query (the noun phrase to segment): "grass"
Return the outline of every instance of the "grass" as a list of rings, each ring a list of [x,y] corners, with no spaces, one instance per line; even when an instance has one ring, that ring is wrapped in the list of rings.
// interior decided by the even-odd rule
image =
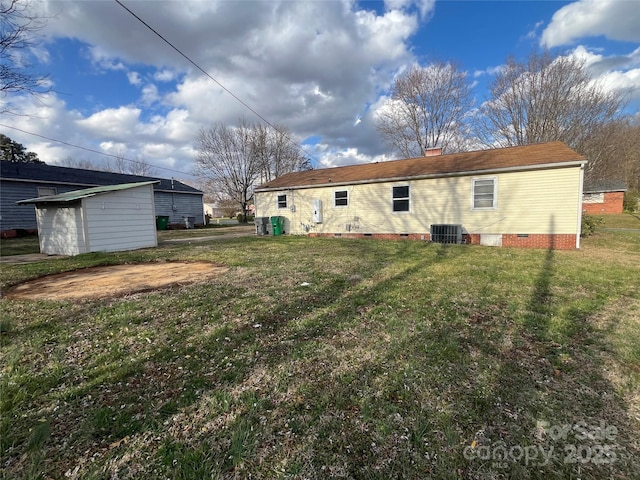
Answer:
[[[24,254],[39,253],[40,251],[39,242],[37,234],[32,234],[8,239],[0,239],[0,256],[22,255]]]
[[[640,214],[624,213],[620,214],[596,215],[595,217],[602,219],[602,223],[601,227],[606,228],[640,229]]]
[[[640,285],[640,233],[602,231],[585,240],[580,251],[551,251],[432,245],[419,242],[271,237],[250,237],[195,244],[174,244],[148,250],[111,254],[92,254],[26,265],[2,266],[2,288],[45,274],[95,265],[162,260],[208,260],[231,266],[231,272],[209,282],[105,301],[35,302],[0,300],[1,316],[10,327],[2,335],[0,443],[4,478],[349,478],[378,479],[401,478],[545,478],[635,478],[640,468]]]
[[[216,236],[247,231],[253,232],[255,227],[251,224],[245,225],[233,224],[229,223],[225,224],[213,224],[192,229],[182,229],[158,231],[157,234],[159,242],[175,239],[186,239],[191,238]],[[6,256],[39,253],[40,251],[39,243],[37,234],[33,234],[15,238],[5,239],[0,239],[0,256]]]

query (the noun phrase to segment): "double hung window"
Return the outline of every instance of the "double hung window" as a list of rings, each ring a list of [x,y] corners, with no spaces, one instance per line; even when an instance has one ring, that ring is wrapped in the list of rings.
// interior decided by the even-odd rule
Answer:
[[[495,178],[481,178],[477,179],[472,179],[472,209],[494,209],[497,207],[496,184],[497,183]]]
[[[340,191],[335,191],[334,194],[334,206],[337,207],[347,207],[349,203],[348,191],[346,190],[342,190]]]
[[[410,212],[410,187],[407,185],[404,186],[396,186],[392,187],[392,212]]]

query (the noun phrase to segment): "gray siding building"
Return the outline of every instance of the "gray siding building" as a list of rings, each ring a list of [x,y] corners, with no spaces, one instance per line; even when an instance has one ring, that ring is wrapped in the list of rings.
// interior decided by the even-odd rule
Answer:
[[[203,192],[176,180],[123,174],[55,166],[43,164],[15,163],[0,160],[0,231],[17,230],[37,230],[35,206],[31,205],[18,205],[17,201],[50,195],[55,195],[92,187],[144,182],[159,182],[154,184],[154,194],[155,216],[169,216],[169,224],[185,224],[184,217],[194,217],[196,224],[204,224]]]

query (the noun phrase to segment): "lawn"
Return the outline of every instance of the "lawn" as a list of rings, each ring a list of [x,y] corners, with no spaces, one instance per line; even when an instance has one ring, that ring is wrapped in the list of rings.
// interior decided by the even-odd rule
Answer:
[[[596,217],[602,220],[602,227],[607,228],[636,229],[640,229],[640,214],[623,213],[623,214],[596,215]]]
[[[161,243],[168,240],[218,236],[246,232],[255,232],[255,227],[251,224],[244,225],[236,223],[238,222],[233,223],[212,224],[207,226],[203,226],[193,229],[180,229],[157,231],[158,242]],[[0,256],[6,256],[39,253],[40,248],[37,234],[31,234],[15,238],[5,239],[0,239]]]
[[[422,242],[272,237],[248,237],[193,244],[174,244],[135,252],[87,255],[26,265],[1,266],[2,289],[26,279],[87,266],[152,261],[209,261],[230,266],[229,272],[207,283],[181,286],[107,301],[35,302],[0,300],[2,329],[0,446],[4,478],[104,478],[195,479],[210,478],[303,479],[344,478],[369,479],[470,478],[565,479],[638,478],[640,460],[640,233],[602,231],[584,241],[581,251],[551,251],[426,244]]]

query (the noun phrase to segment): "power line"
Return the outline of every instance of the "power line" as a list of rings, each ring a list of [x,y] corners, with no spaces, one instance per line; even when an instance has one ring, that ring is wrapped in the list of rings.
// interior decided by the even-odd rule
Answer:
[[[251,112],[276,131],[276,132],[281,133],[279,129],[239,97],[221,83],[188,56],[175,46],[160,33],[146,22],[140,17],[126,6],[119,0],[114,0],[118,4],[163,41],[191,64],[203,74],[215,83]],[[300,150],[317,162],[318,160],[305,149],[301,145],[289,138],[290,143],[296,146]]]
[[[32,132],[27,131],[16,127],[0,123],[1,127],[12,129],[23,133],[61,144],[86,151],[113,158],[120,159],[138,164],[142,163],[140,161],[126,158],[119,155],[110,154],[86,147],[74,144],[61,140],[56,139]],[[153,168],[155,168],[185,175],[192,176],[192,174],[190,173],[163,167],[152,165]]]

